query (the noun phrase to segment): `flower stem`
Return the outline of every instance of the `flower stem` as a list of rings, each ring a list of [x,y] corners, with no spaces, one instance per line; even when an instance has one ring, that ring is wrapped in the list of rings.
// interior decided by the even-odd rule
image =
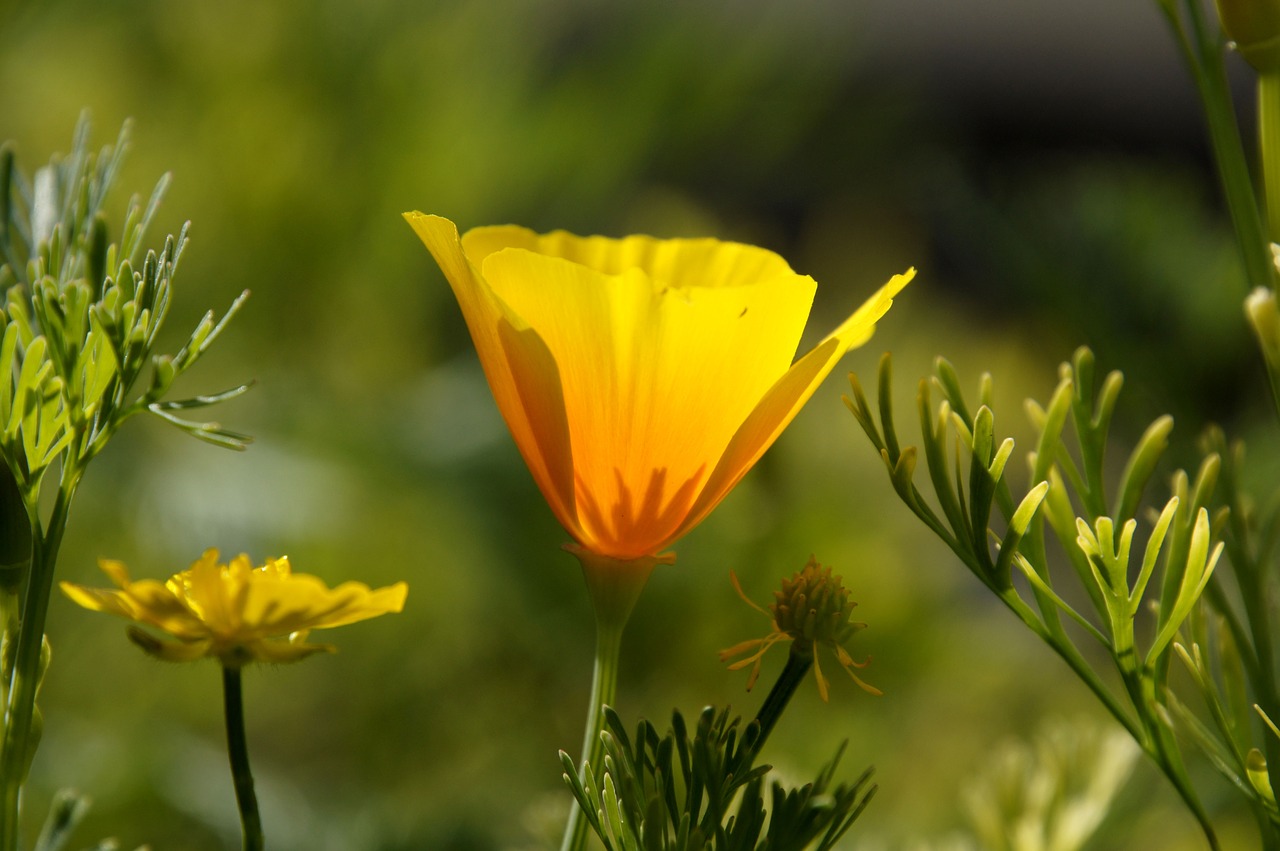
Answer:
[[[236,797],[241,820],[244,851],[262,851],[264,844],[263,834],[249,761],[243,714],[241,668],[233,666],[223,666],[224,704],[229,758]]]
[[[0,744],[0,851],[18,851],[20,793],[28,772],[34,747],[32,732],[37,691],[41,680],[40,664],[48,605],[57,556],[69,517],[70,506],[79,480],[78,475],[72,473],[64,477],[46,529],[41,529],[35,507],[29,506],[33,527],[30,571],[22,597],[12,674],[4,690],[6,699],[3,709],[3,740]]]
[[[1258,130],[1263,189],[1268,225],[1268,237],[1271,243],[1280,243],[1280,72],[1271,71],[1259,74],[1257,85]]]
[[[1136,693],[1135,704],[1143,718],[1143,724],[1149,732],[1151,745],[1146,748],[1148,757],[1159,767],[1172,784],[1188,810],[1196,820],[1211,850],[1220,851],[1221,847],[1212,820],[1200,800],[1186,770],[1172,728],[1160,721],[1157,714],[1161,705],[1157,699],[1155,680],[1149,675],[1143,676],[1135,672],[1132,676]]]
[[[812,665],[812,653],[798,651],[797,646],[794,642],[786,664],[754,719],[760,724],[760,733],[754,748],[756,755],[761,751],[767,739],[790,700]]]
[[[1250,288],[1273,286],[1275,273],[1268,246],[1267,228],[1255,195],[1229,89],[1223,57],[1222,35],[1209,27],[1199,0],[1181,0],[1186,19],[1177,10],[1174,0],[1161,0],[1160,4],[1177,40],[1196,85],[1206,117],[1212,149],[1228,209],[1232,220],[1243,265]]]
[[[569,544],[564,547],[580,561],[596,620],[596,648],[591,695],[585,727],[580,773],[585,780],[588,763],[593,773],[603,770],[603,743],[600,738],[604,723],[603,706],[613,706],[616,691],[619,655],[623,630],[653,568],[658,564],[674,562],[674,555],[646,556],[634,559],[619,559],[599,554],[575,544]],[[561,847],[562,851],[583,851],[587,840],[588,826],[585,814],[575,801],[570,812]]]
[[[583,759],[580,771],[598,771],[602,768],[603,746],[601,736],[604,720],[603,706],[612,705],[616,694],[617,675],[623,626],[597,618],[597,641],[591,693],[582,748]],[[561,846],[562,851],[582,851],[585,847],[588,831],[585,812],[574,802]]]
[[[1277,693],[1275,651],[1273,646],[1270,605],[1270,576],[1264,567],[1253,562],[1248,570],[1237,570],[1237,577],[1244,591],[1243,596],[1247,618],[1258,660],[1258,676],[1253,684],[1258,703],[1269,718],[1280,716],[1280,697]],[[1280,784],[1280,738],[1266,734],[1263,747],[1267,762],[1268,778],[1274,790]]]

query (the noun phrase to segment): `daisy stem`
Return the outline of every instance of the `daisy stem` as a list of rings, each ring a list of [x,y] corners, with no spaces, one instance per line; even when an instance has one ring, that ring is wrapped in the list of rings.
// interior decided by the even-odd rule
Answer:
[[[601,736],[604,722],[603,707],[613,705],[616,693],[618,666],[623,625],[597,618],[597,640],[591,692],[582,748],[581,772],[601,770],[604,746]],[[562,851],[581,851],[585,848],[588,832],[586,814],[574,802],[561,846]]]
[[[793,643],[791,652],[783,669],[757,714],[755,720],[760,726],[760,733],[754,748],[756,755],[761,751],[768,737],[799,685],[807,674],[812,664],[812,654],[797,651],[797,645]]]
[[[241,669],[237,666],[223,666],[224,704],[229,758],[236,797],[241,820],[244,851],[262,851],[264,844],[263,834],[249,761],[243,711]]]

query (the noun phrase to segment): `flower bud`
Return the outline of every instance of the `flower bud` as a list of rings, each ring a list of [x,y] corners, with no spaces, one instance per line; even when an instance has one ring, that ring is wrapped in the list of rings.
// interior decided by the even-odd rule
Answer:
[[[1257,338],[1269,371],[1274,374],[1280,371],[1280,311],[1277,307],[1275,295],[1272,290],[1260,287],[1256,289],[1246,298],[1245,307],[1248,318]]]
[[[1261,751],[1253,747],[1246,755],[1245,765],[1248,778],[1251,784],[1263,800],[1274,805],[1276,800],[1270,781],[1267,769],[1267,762]]]
[[[1280,70],[1280,0],[1215,0],[1223,29],[1243,58],[1261,74]]]

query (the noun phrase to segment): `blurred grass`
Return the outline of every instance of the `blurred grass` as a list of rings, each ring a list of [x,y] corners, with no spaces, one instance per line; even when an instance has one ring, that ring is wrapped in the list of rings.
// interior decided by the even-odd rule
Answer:
[[[534,2],[197,4],[134,0],[100,5],[82,0],[15,11],[0,31],[0,137],[15,139],[27,169],[67,146],[77,113],[90,107],[102,142],[130,115],[138,123],[125,185],[142,192],[166,169],[176,178],[153,239],[194,220],[170,327],[180,329],[250,287],[252,300],[190,382],[200,392],[256,378],[254,392],[218,411],[221,420],[259,439],[245,456],[218,453],[154,422],[133,423],[96,464],[82,490],[61,565],[64,578],[97,583],[96,557],[123,558],[139,576],[181,570],[205,547],[291,557],[297,568],[336,580],[410,581],[406,613],[336,633],[339,655],[248,675],[247,711],[268,836],[276,849],[533,848],[567,805],[554,753],[578,743],[594,636],[585,594],[557,527],[500,424],[448,288],[398,214],[417,207],[471,225],[504,222],[609,234],[718,235],[773,247],[821,283],[811,329],[818,336],[890,275],[914,264],[922,273],[849,368],[870,377],[879,350],[894,350],[902,411],[936,354],[948,355],[971,386],[984,369],[997,375],[999,427],[1027,443],[1020,399],[1052,390],[1055,365],[1085,341],[1130,378],[1122,411],[1130,437],[1165,409],[1179,415],[1174,454],[1186,460],[1201,423],[1217,417],[1248,436],[1266,421],[1261,379],[1238,308],[1243,285],[1214,188],[1193,149],[1155,154],[1092,144],[984,152],[985,135],[913,76],[886,74],[856,16],[759,4]],[[836,374],[742,486],[679,547],[680,562],[656,573],[625,640],[621,709],[625,718],[730,702],[750,714],[760,698],[716,661],[716,650],[765,631],[764,619],[738,601],[726,578],[731,567],[758,601],[812,552],[846,576],[871,627],[857,640],[882,699],[840,682],[828,707],[803,690],[767,755],[794,779],[814,772],[845,737],[849,775],[874,762],[882,790],[847,842],[854,849],[897,848],[959,826],[958,790],[1000,740],[1033,732],[1042,715],[1105,719],[1047,650],[1034,643],[897,504],[875,457],[838,399],[845,379]],[[233,848],[238,832],[222,748],[216,672],[211,666],[163,667],[129,647],[120,624],[53,603],[50,628],[56,656],[42,699],[48,726],[26,804],[33,817],[56,787],[75,784],[97,798],[81,840],[107,835],[169,851]],[[1170,789],[1144,766],[1095,847],[1200,848]],[[1258,481],[1274,480],[1276,453],[1255,440]],[[1207,798],[1233,820],[1229,793],[1205,771]]]

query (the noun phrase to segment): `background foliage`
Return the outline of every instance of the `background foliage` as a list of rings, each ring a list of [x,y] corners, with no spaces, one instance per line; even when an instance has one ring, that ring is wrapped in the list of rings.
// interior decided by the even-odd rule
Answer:
[[[915,264],[922,274],[849,367],[869,379],[879,350],[894,350],[903,408],[934,355],[945,354],[970,381],[990,369],[1006,412],[1053,389],[1056,363],[1088,343],[1103,369],[1124,369],[1130,437],[1165,410],[1176,416],[1172,455],[1183,464],[1209,418],[1248,440],[1270,417],[1239,304],[1245,288],[1207,161],[1193,94],[1152,3],[936,3],[591,3],[580,0],[439,3],[72,1],[28,8],[0,5],[0,138],[13,138],[28,170],[67,146],[79,110],[90,107],[103,143],[132,115],[136,142],[122,185],[146,190],[167,169],[175,179],[153,234],[194,221],[171,326],[182,329],[248,287],[254,294],[199,377],[204,389],[257,378],[258,388],[217,415],[258,440],[245,456],[228,456],[151,422],[123,432],[84,482],[61,561],[62,578],[97,584],[96,557],[122,558],[139,575],[162,576],[187,566],[207,545],[260,558],[288,553],[299,570],[376,584],[410,580],[406,614],[344,632],[338,656],[248,675],[245,695],[264,816],[277,849],[527,848],[556,833],[565,793],[555,751],[576,742],[588,685],[593,623],[576,565],[498,418],[448,288],[399,214],[415,207],[470,225],[504,222],[609,234],[715,235],[768,245],[821,283],[812,331],[820,333],[893,273]],[[846,780],[873,762],[881,789],[845,843],[869,851],[942,840],[965,821],[960,789],[1010,737],[1034,737],[1041,718],[1109,723],[1048,649],[1033,641],[902,508],[839,398],[844,380],[834,376],[759,467],[653,578],[625,639],[620,710],[628,720],[729,702],[749,714],[760,698],[718,663],[715,652],[759,631],[758,615],[739,603],[727,579],[731,567],[757,600],[814,553],[853,587],[878,700],[837,679],[831,705],[802,690],[764,754],[793,779],[813,776],[844,737]],[[56,658],[42,696],[47,728],[28,796],[38,809],[60,785],[78,785],[97,799],[84,833],[165,849],[221,849],[238,834],[222,749],[216,673],[211,666],[160,666],[128,646],[121,625],[55,601],[49,620]],[[1200,848],[1190,819],[1152,769],[1140,764],[1094,847]],[[1250,474],[1274,479],[1275,451],[1253,439]],[[1022,440],[1010,470],[1021,471],[1027,424],[1002,423]],[[1208,806],[1231,801],[1204,770]]]

